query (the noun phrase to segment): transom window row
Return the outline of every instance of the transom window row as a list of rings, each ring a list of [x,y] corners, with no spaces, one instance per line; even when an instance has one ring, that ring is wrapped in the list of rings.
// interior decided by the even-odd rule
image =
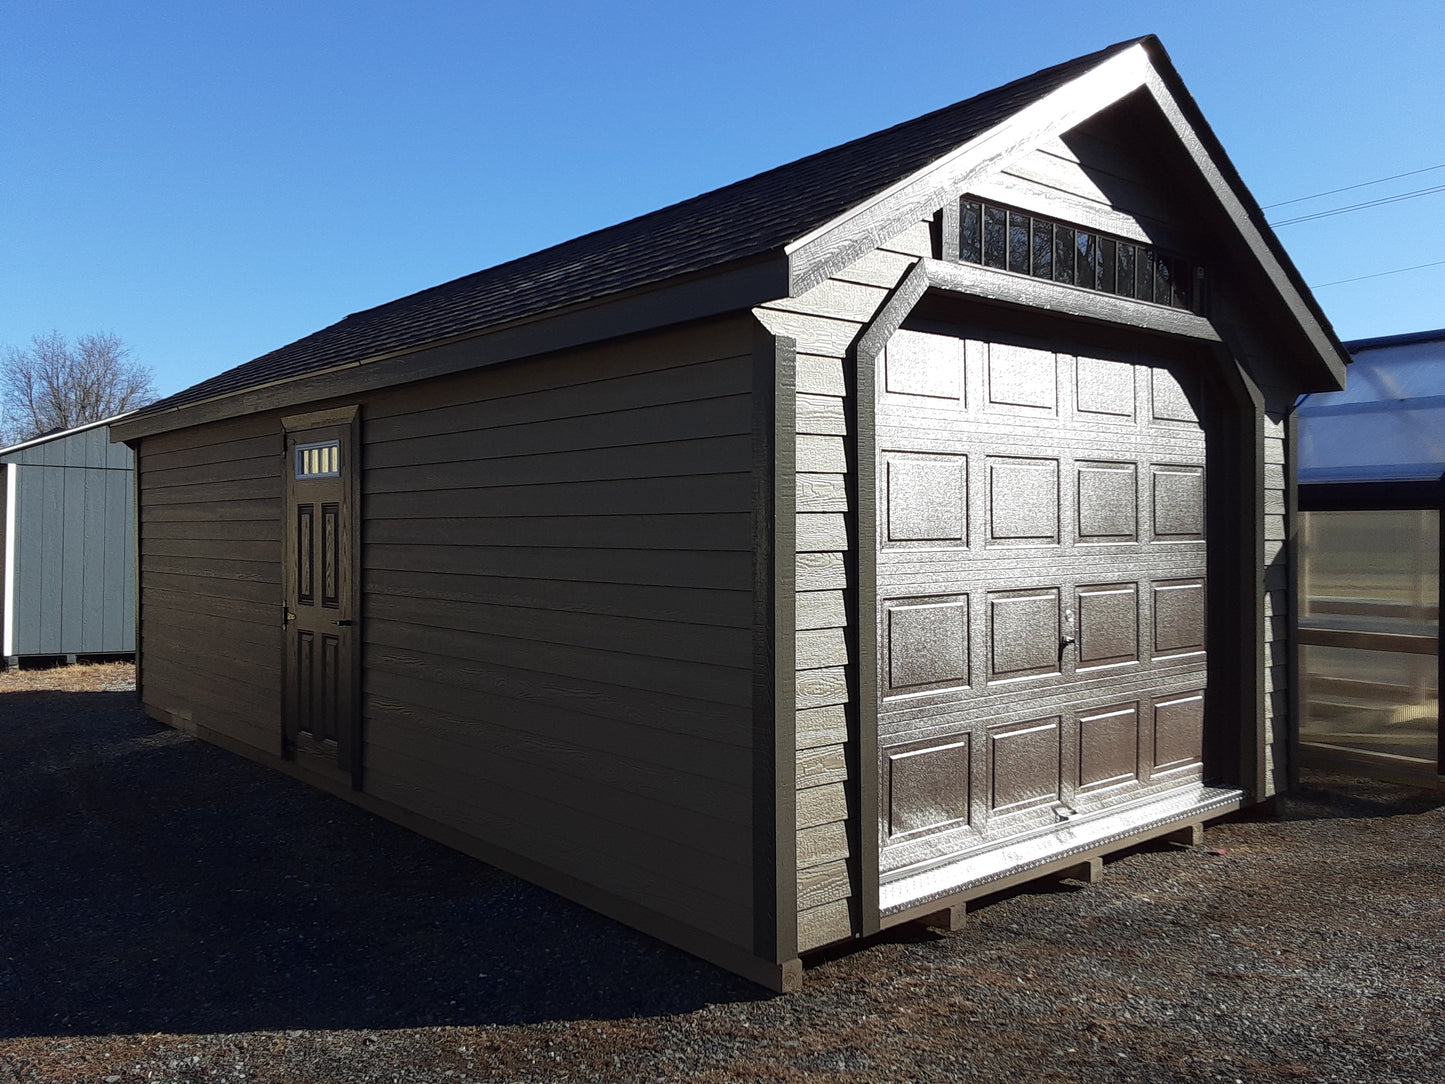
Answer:
[[[1184,258],[1160,252],[1153,247],[1095,231],[1086,230],[1037,215],[965,198],[960,201],[959,257],[962,262],[997,268],[1069,285],[1201,313],[1203,309],[1204,267]]]

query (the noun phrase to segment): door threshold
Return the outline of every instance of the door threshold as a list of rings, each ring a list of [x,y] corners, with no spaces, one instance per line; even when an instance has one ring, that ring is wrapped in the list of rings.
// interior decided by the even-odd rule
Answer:
[[[1101,814],[1050,827],[993,848],[964,856],[907,867],[887,875],[879,890],[879,910],[886,926],[888,917],[943,898],[964,894],[983,895],[1005,880],[1016,881],[1033,870],[1059,865],[1069,859],[1129,845],[1178,824],[1218,816],[1242,807],[1244,794],[1239,788],[1212,787],[1200,784],[1167,794],[1122,805]]]

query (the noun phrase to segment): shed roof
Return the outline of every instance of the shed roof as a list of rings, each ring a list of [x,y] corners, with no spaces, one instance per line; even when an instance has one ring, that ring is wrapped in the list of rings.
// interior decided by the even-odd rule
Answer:
[[[134,411],[128,411],[111,417],[65,429],[58,429],[24,441],[0,448],[0,457],[10,457],[31,449],[38,448],[54,442],[67,439],[99,428],[108,426],[130,416]]]
[[[854,223],[891,199],[893,213],[939,197],[939,175],[958,180],[960,151],[975,150],[967,166],[991,165],[1024,145],[1024,136],[1041,132],[1046,122],[1033,116],[1022,134],[1009,132],[1009,123],[1035,107],[1060,130],[1154,79],[1185,116],[1221,191],[1227,190],[1261,242],[1254,246],[1269,264],[1292,324],[1303,325],[1314,355],[1326,357],[1325,367],[1344,368],[1337,341],[1184,89],[1156,37],[1135,39],[1056,65],[961,102],[674,205],[362,312],[143,408],[121,432],[121,440],[166,427],[148,419],[158,414],[371,361],[387,360],[394,378],[406,379],[405,353],[510,328],[579,308],[738,268],[775,265],[776,275],[758,280],[773,291],[749,304],[803,291],[819,279],[819,260],[850,255],[847,235]],[[1085,94],[1083,81],[1123,63],[1123,77]],[[811,260],[810,280],[798,271],[805,255]]]

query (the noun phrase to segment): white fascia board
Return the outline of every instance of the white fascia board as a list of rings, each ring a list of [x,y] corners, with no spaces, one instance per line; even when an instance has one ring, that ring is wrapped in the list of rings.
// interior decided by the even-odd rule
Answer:
[[[1136,43],[1010,116],[1006,120],[864,202],[791,242],[784,248],[789,260],[791,296],[797,296],[826,278],[833,271],[866,254],[887,233],[930,215],[954,194],[963,191],[972,178],[997,171],[1044,140],[1063,133],[1143,86],[1154,70],[1144,46]]]

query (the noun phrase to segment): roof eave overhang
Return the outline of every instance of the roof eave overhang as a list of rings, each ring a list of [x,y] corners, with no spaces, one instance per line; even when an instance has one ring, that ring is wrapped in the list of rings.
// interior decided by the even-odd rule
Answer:
[[[358,358],[318,371],[133,418],[112,426],[112,440],[132,443],[144,437],[257,412],[352,395],[484,367],[748,309],[787,294],[787,268],[784,253],[777,251],[648,287],[585,302],[463,336],[429,342],[413,348]]]
[[[1157,41],[1148,39],[1132,44],[871,199],[789,243],[787,249],[790,292],[794,297],[813,287],[909,225],[928,217],[972,184],[1004,168],[1044,140],[1062,134],[1133,93],[1144,90],[1151,97],[1272,289],[1265,301],[1277,333],[1282,331],[1304,391],[1342,388],[1348,355],[1308,290]]]

